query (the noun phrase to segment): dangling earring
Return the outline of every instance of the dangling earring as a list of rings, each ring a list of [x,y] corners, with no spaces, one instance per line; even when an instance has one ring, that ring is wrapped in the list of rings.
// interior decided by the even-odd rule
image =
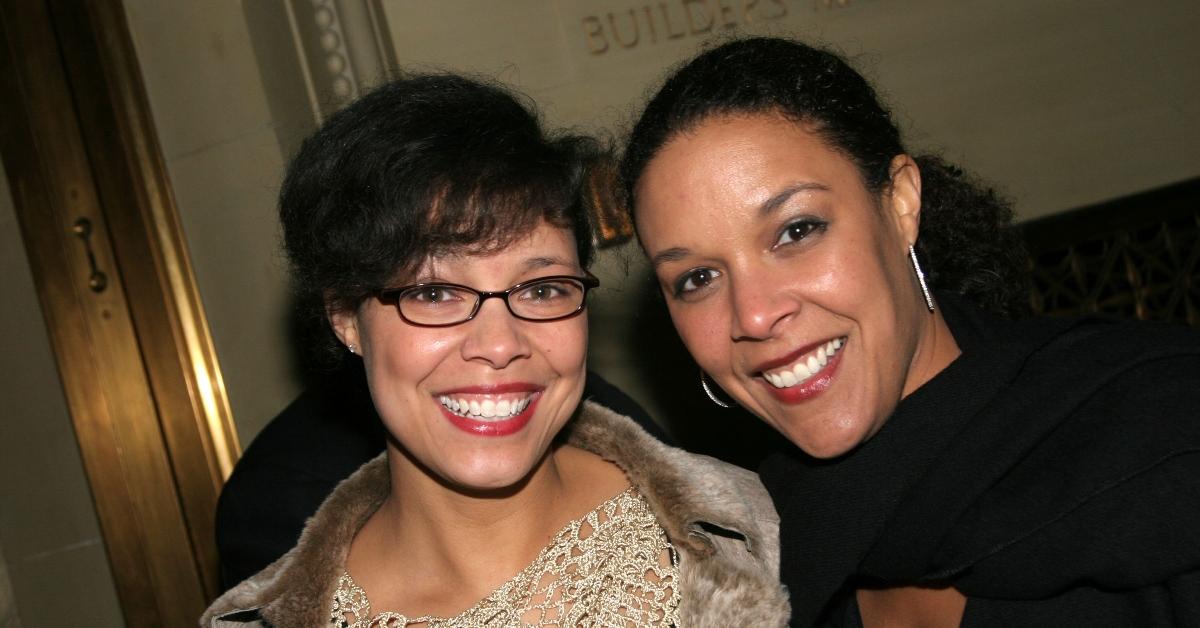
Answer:
[[[356,345],[354,344],[348,344],[347,347],[348,351],[352,354],[356,354]]]
[[[927,285],[925,275],[919,263],[914,247],[910,244],[909,249],[909,256],[917,279],[929,312],[933,312],[935,309],[931,294]]]
[[[723,408],[730,408],[729,404],[721,400],[717,397],[709,386],[705,372],[701,369],[700,374],[700,383],[705,393],[712,402]]]

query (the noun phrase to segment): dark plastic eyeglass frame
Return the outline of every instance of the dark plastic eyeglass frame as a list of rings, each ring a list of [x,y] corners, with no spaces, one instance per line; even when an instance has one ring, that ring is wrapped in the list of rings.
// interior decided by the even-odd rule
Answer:
[[[382,304],[394,306],[401,319],[413,326],[436,328],[456,326],[470,321],[477,315],[485,300],[493,298],[501,298],[510,314],[519,320],[534,322],[552,322],[566,319],[577,315],[586,308],[588,292],[600,286],[600,280],[585,270],[585,276],[581,277],[570,275],[551,275],[532,279],[514,285],[503,291],[481,291],[466,285],[444,282],[432,282],[413,284],[396,288],[377,291],[375,297]],[[432,286],[441,286],[465,290],[478,296],[476,302],[468,317],[461,320],[449,323],[423,323],[413,321],[404,315],[398,299],[405,292]],[[530,318],[517,314],[509,301],[509,295],[533,284],[554,280],[571,280],[580,282],[583,287],[583,297],[578,307],[570,313],[550,318]]]

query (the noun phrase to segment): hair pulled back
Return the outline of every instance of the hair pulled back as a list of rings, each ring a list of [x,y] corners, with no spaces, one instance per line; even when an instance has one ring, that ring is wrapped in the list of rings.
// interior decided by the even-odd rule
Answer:
[[[869,191],[879,195],[890,185],[890,164],[895,156],[906,153],[898,127],[868,81],[836,53],[782,38],[747,38],[726,43],[702,53],[673,72],[648,103],[629,135],[620,167],[620,183],[626,206],[636,212],[635,188],[647,165],[669,140],[714,116],[746,114],[777,114],[807,128],[854,163]],[[988,309],[1010,315],[1029,310],[1023,246],[1011,226],[1012,208],[993,191],[980,185],[957,168],[934,156],[917,156],[916,160],[922,176],[922,218],[917,250],[924,259],[929,280],[935,288],[959,294]]]
[[[586,267],[593,253],[592,230],[584,204],[587,166],[602,154],[594,141],[580,136],[550,136],[544,131],[532,106],[503,87],[451,74],[409,75],[381,86],[334,114],[303,144],[289,167],[280,193],[279,211],[284,243],[301,306],[310,318],[324,319],[326,310],[352,310],[376,291],[406,280],[429,257],[450,254],[477,254],[499,249],[532,230],[542,221],[573,231],[581,263]]]

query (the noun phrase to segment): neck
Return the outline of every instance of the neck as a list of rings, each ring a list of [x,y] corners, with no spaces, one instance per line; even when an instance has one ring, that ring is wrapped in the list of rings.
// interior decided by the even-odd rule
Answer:
[[[346,568],[367,592],[373,607],[416,615],[429,613],[448,617],[477,602],[529,565],[559,530],[629,485],[621,469],[592,454],[568,445],[552,446],[523,481],[508,489],[488,492],[458,490],[413,460],[392,441],[388,450],[391,490],[383,504],[365,523],[352,540]]]
[[[902,393],[902,397],[906,397],[945,369],[961,354],[961,350],[940,311],[929,312],[922,323],[922,327]]]
[[[468,491],[449,486],[394,448],[389,453],[393,490],[379,511],[380,528],[409,562],[417,558],[444,564],[449,571],[465,572],[500,573],[515,572],[528,561],[531,549],[535,554],[564,521],[556,522],[556,512],[560,512],[568,491],[559,447],[552,447],[535,466],[526,478],[515,486],[489,491]]]

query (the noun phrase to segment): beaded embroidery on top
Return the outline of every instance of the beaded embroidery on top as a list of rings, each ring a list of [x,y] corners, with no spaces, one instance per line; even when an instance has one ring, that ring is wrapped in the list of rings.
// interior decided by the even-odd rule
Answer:
[[[409,617],[388,611],[373,615],[366,594],[345,571],[340,577],[332,605],[329,625],[344,628],[398,628],[419,623],[432,628],[493,628],[513,626],[612,627],[672,626],[677,623],[679,592],[678,558],[644,498],[632,487],[599,505],[595,510],[565,526],[526,568],[471,608],[453,617]]]

